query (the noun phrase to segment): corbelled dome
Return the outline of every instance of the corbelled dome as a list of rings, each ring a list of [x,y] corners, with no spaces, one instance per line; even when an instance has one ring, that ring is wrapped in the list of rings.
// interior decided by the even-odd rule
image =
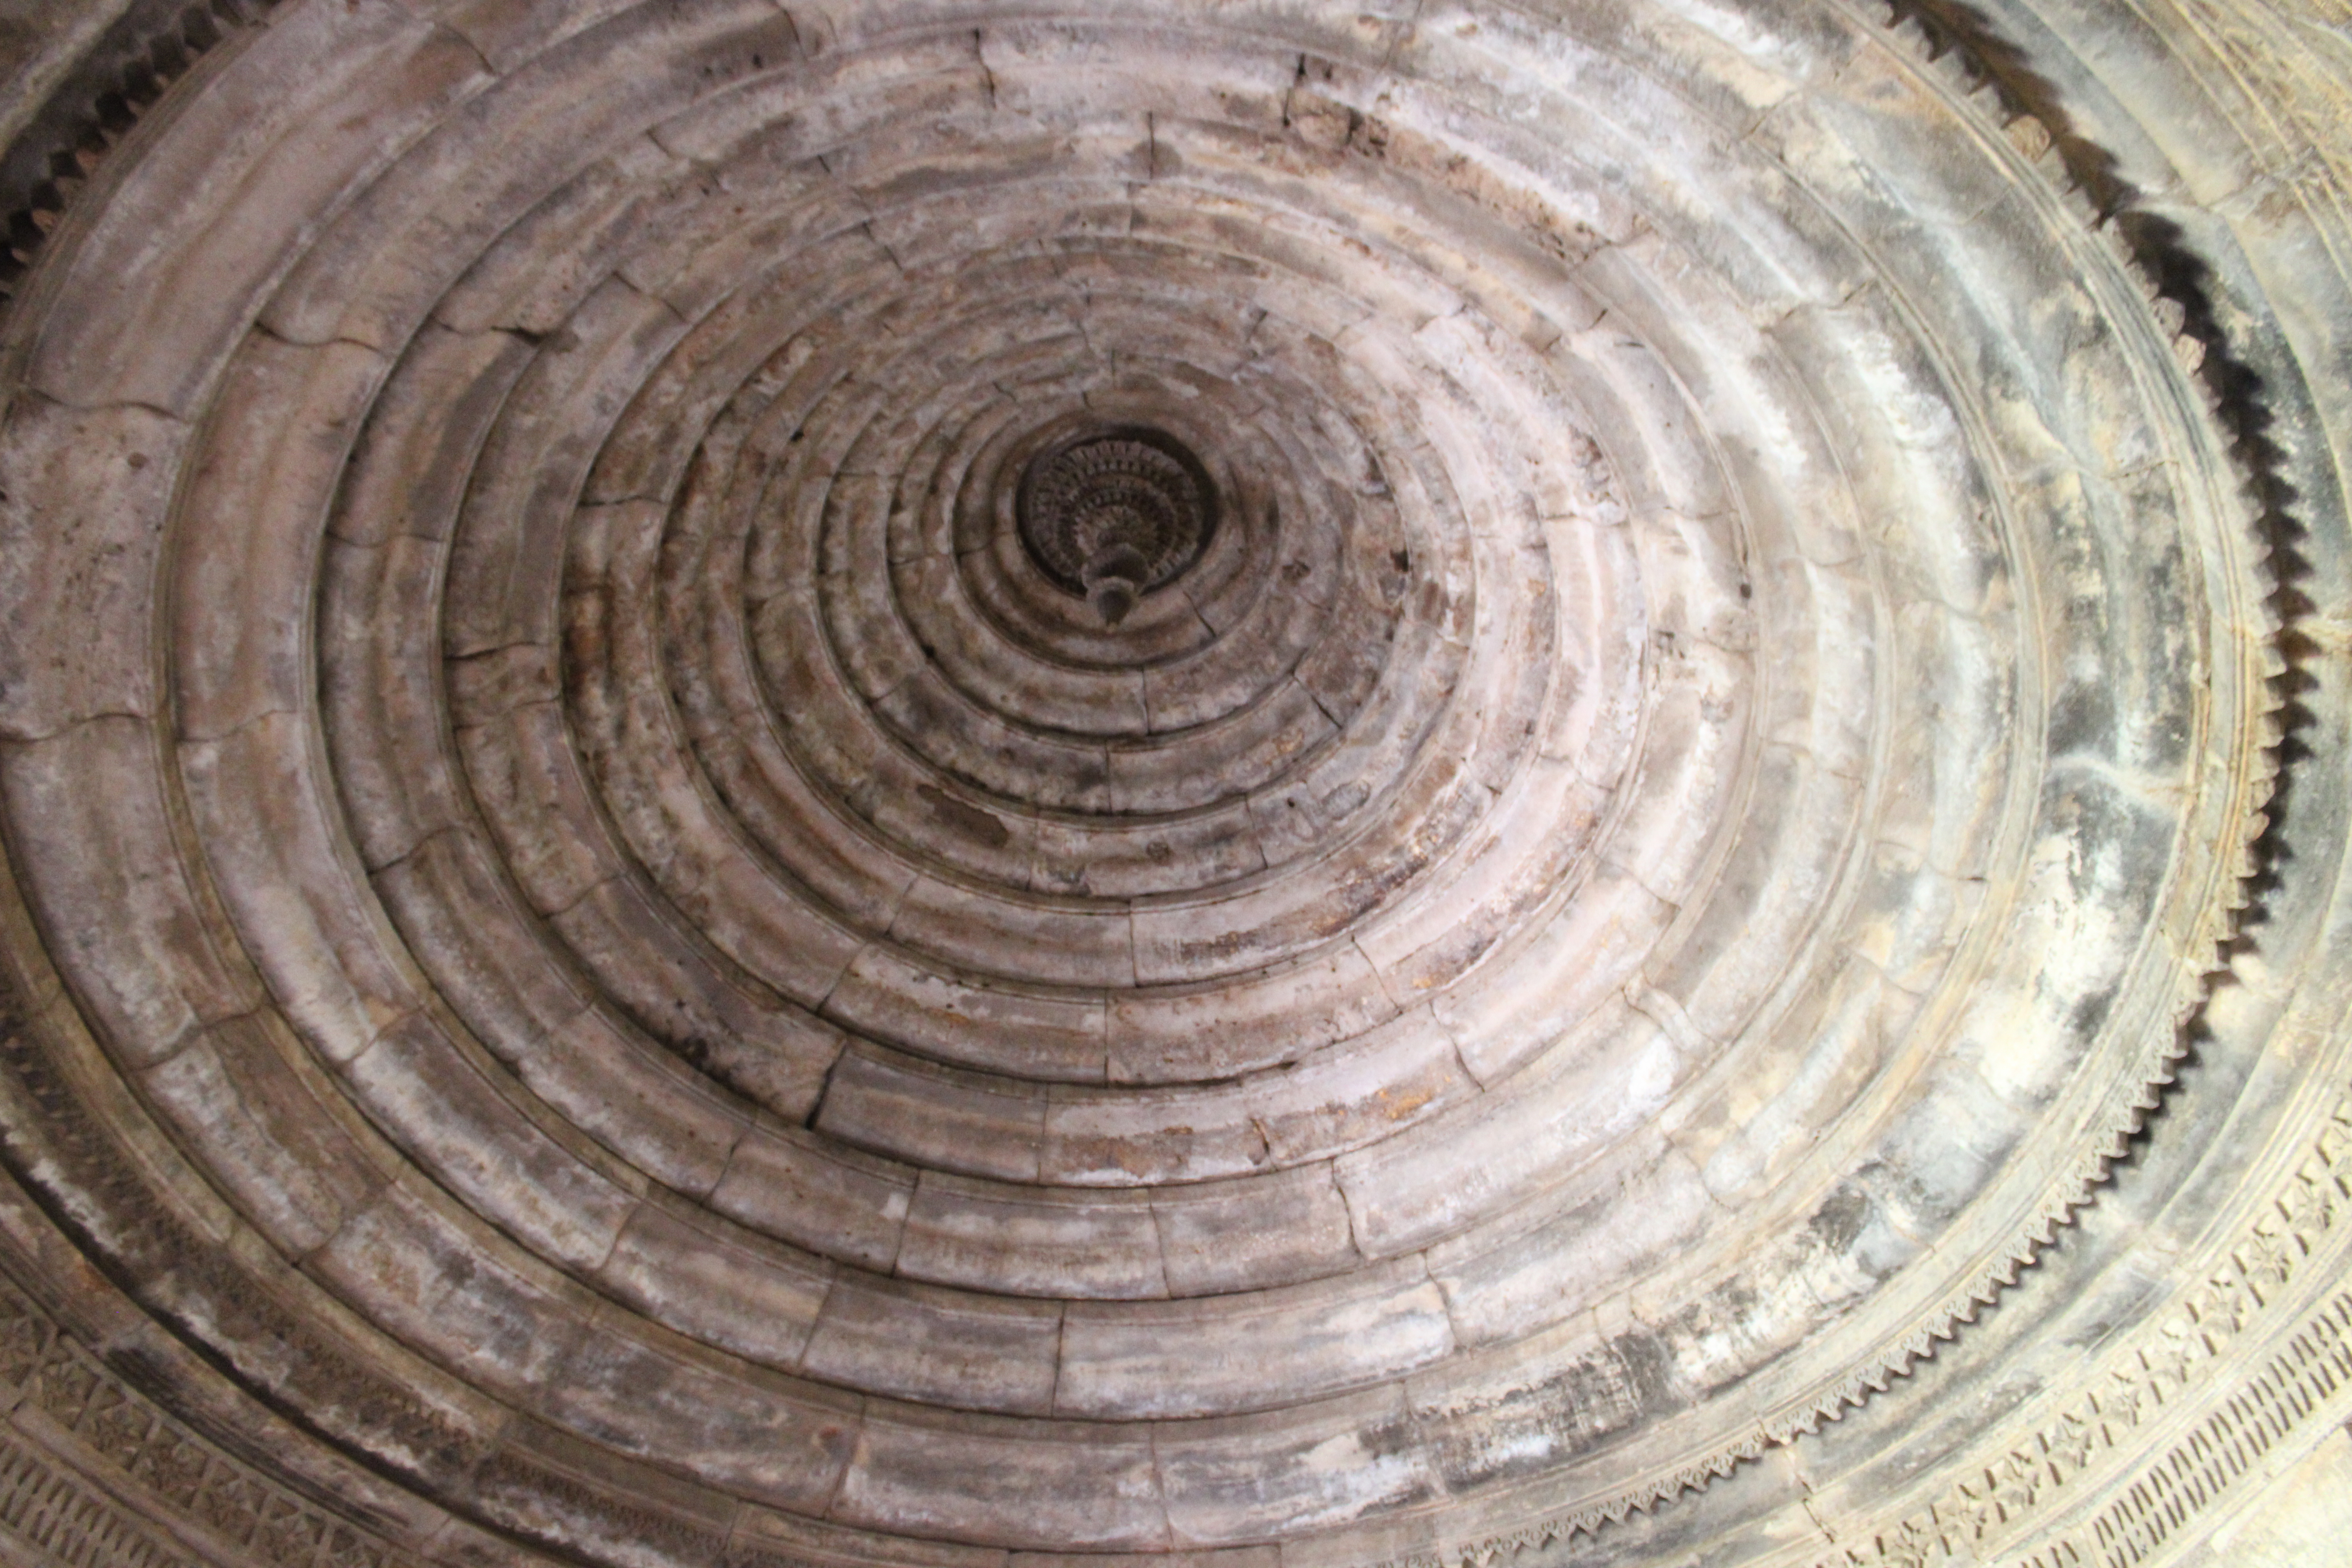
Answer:
[[[0,1058],[0,1382],[23,1393],[0,1483],[88,1492],[137,1562],[844,1568],[1442,1562],[2151,1563],[2219,1527],[2164,1498],[2255,1496],[2251,1457],[2191,1487],[2179,1454],[2305,1455],[2352,1400],[2344,927],[2344,395],[2343,129],[2210,94],[2297,6],[1950,5],[892,0],[289,0],[266,16],[215,4],[60,26],[23,81],[0,193],[20,198],[0,444],[0,760],[13,1033]],[[78,1564],[96,1558],[0,1503],[0,1536]]]

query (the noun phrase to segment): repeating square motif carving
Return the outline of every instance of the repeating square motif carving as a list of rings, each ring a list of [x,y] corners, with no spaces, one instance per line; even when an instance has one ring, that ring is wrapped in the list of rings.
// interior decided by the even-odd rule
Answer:
[[[200,1447],[168,1434],[142,1451],[132,1473],[152,1492],[184,1511],[194,1502],[210,1466],[209,1458]]]
[[[96,1392],[84,1415],[80,1434],[99,1451],[125,1469],[131,1469],[159,1424],[155,1416],[120,1390],[103,1386]]]
[[[1987,1499],[1993,1510],[1992,1519],[2004,1521],[2022,1515],[2032,1506],[2042,1491],[2048,1471],[2033,1454],[2015,1450],[2000,1462],[1990,1474]]]
[[[1975,1549],[2092,1467],[2102,1453],[2127,1445],[2133,1433],[2204,1377],[2221,1352],[2248,1329],[2337,1225],[2352,1190],[2352,1094],[2340,1099],[2298,1174],[2232,1250],[2228,1264],[2207,1279],[2142,1342],[2109,1363],[2106,1379],[2039,1434],[2042,1459],[2015,1449],[1986,1468],[1980,1480],[1958,1484],[1895,1531],[1820,1562],[1822,1568],[1919,1568],[1960,1557],[1977,1561]],[[2249,1383],[2231,1404],[2266,1412],[2266,1428],[2284,1433],[2309,1409],[2294,1386],[2297,1372],[2319,1363],[2352,1359],[2345,1342],[2352,1320],[2352,1299],[2340,1298],[2299,1336],[2290,1355]],[[2061,1541],[2032,1561],[2036,1568],[2062,1568],[2084,1560],[2074,1543]],[[2191,1445],[2213,1446],[2200,1434]]]
[[[2086,1468],[2102,1445],[2102,1435],[2097,1424],[2095,1405],[2087,1401],[2084,1405],[2062,1416],[2058,1422],[2042,1431],[2040,1441],[2050,1464],[2052,1483],[2062,1486],[2075,1473]]]
[[[259,1486],[239,1476],[216,1477],[198,1496],[194,1511],[211,1531],[232,1544],[244,1545],[251,1539],[268,1497]]]
[[[2266,1306],[2272,1293],[2284,1285],[2291,1272],[2303,1245],[2290,1236],[2270,1228],[2266,1220],[2232,1257],[2255,1300]]]
[[[280,1497],[268,1500],[262,1508],[259,1524],[253,1544],[271,1563],[292,1565],[311,1563],[326,1533],[326,1521],[289,1499]]]
[[[48,1348],[51,1337],[47,1323],[36,1315],[18,1307],[5,1295],[0,1295],[0,1384],[11,1389],[21,1388],[39,1366]]]
[[[278,1568],[410,1568],[391,1551],[244,1469],[183,1431],[162,1410],[120,1382],[16,1292],[0,1283],[0,1383],[24,1389],[47,1417],[73,1434],[101,1461],[120,1470],[175,1513],[194,1520],[254,1563]],[[0,1434],[0,1522],[24,1535],[37,1525],[61,1542],[43,1547],[69,1563],[110,1568],[194,1568],[183,1557],[157,1554],[138,1526]]]
[[[61,1426],[70,1429],[78,1426],[83,1413],[97,1390],[100,1379],[95,1370],[60,1342],[36,1373],[34,1399],[42,1410]]]
[[[321,1568],[383,1568],[387,1560],[383,1550],[364,1541],[345,1527],[336,1526],[320,1558]]]

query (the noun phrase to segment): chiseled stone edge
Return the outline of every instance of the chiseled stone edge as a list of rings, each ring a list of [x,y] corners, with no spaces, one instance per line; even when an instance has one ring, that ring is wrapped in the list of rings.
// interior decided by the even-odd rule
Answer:
[[[2338,1289],[2278,1338],[2275,1354],[2221,1394],[2201,1386],[2352,1214],[2352,1088],[2341,1092],[2292,1180],[2264,1204],[2219,1264],[2150,1330],[2110,1360],[2053,1421],[1991,1450],[1974,1476],[1948,1486],[1930,1501],[1870,1531],[1868,1542],[1819,1560],[1817,1568],[1923,1568],[1955,1560],[1976,1562],[2023,1544],[2019,1568],[2130,1567],[2161,1559],[2200,1537],[2199,1519],[2229,1498],[2264,1456],[2303,1428],[2340,1424],[2352,1410],[2352,1289]],[[2278,37],[2301,23],[2341,27],[2352,16],[2346,0],[2173,0],[2220,67],[2284,119],[2299,158],[2279,176],[2306,210],[2352,224],[2352,137],[2342,129],[2352,84],[2330,75],[2326,64]],[[2162,1451],[2095,1484],[2109,1500],[2088,1518],[2035,1541],[2032,1522],[2077,1500],[2064,1495],[2080,1475],[2131,1454],[2130,1438],[2142,1424],[2190,1394],[2204,1394],[2206,1415]]]
[[[1925,1568],[1954,1559],[1974,1563],[2021,1534],[2032,1515],[2049,1510],[2070,1483],[2113,1455],[2130,1453],[2133,1434],[2161,1420],[2186,1396],[2200,1392],[2232,1345],[2243,1340],[2352,1217],[2352,1089],[2342,1094],[2292,1181],[2243,1232],[2222,1263],[2124,1350],[2108,1358],[2059,1415],[1946,1488],[1928,1505],[1872,1532],[1869,1541],[1817,1560],[1817,1568]],[[2115,1500],[2021,1560],[2022,1568],[2073,1568],[2088,1563],[2138,1564],[2189,1532],[2193,1517],[2221,1500],[2268,1450],[2308,1421],[2335,1425],[2352,1408],[2352,1289],[2339,1289],[2286,1335],[2284,1347],[2211,1405],[2204,1418],[2161,1454],[2102,1486]]]
[[[0,1424],[0,1529],[75,1568],[192,1568],[205,1559],[163,1536],[72,1471],[89,1458],[113,1471],[115,1483],[153,1499],[157,1514],[173,1518],[216,1541],[218,1563],[265,1568],[415,1568],[415,1561],[351,1521],[320,1509],[202,1438],[103,1365],[95,1355],[0,1275],[0,1404],[9,1414]],[[26,1412],[71,1436],[81,1452],[69,1458],[41,1451],[18,1426]]]
[[[0,1430],[0,1543],[5,1555],[32,1568],[197,1568],[199,1560],[171,1545],[116,1505],[5,1430]]]
[[[2019,1568],[2078,1568],[2090,1563],[2131,1568],[2197,1538],[2197,1519],[2227,1497],[2266,1452],[2314,1421],[2332,1426],[2352,1411],[2352,1290],[2338,1290],[2281,1335],[2284,1348],[2221,1395],[2201,1387],[2352,1211],[2352,1089],[2341,1092],[2291,1181],[2266,1202],[2219,1265],[2127,1348],[2108,1361],[2053,1421],[1993,1449],[1970,1478],[1952,1483],[1928,1503],[1872,1531],[1866,1542],[1820,1559],[1816,1568],[1927,1568],[2030,1546]],[[2283,51],[2263,25],[2352,16],[2343,0],[2275,0],[2231,7],[2208,0],[2175,0],[2232,75],[2285,113],[2297,146],[2312,153],[2294,169],[2294,193],[2306,206],[2352,217],[2352,142],[2340,128],[2346,91],[2310,58]],[[2032,1522],[2078,1500],[2065,1494],[2080,1475],[2131,1455],[2131,1436],[2184,1396],[2206,1392],[2207,1415],[2162,1452],[2095,1484],[2110,1500],[2091,1517],[2037,1542]],[[2204,363],[2205,337],[2180,333],[2180,304],[2150,288],[2150,300],[2174,328],[2184,367],[2194,372]],[[2198,379],[2212,405],[2211,379]],[[2265,748],[2275,764],[2276,737]],[[2214,405],[2226,428],[2230,411]]]
[[[45,153],[48,177],[11,193],[18,202],[0,211],[0,310],[12,301],[68,203],[131,127],[205,54],[262,23],[278,0],[189,0],[142,30],[140,17],[128,12],[91,47],[90,57],[115,57],[93,78],[86,68],[76,67],[49,100],[36,110],[18,139],[37,143],[29,150],[37,158]],[[119,98],[121,112],[110,117],[100,109],[100,99]],[[21,148],[12,144],[0,152],[14,156]]]

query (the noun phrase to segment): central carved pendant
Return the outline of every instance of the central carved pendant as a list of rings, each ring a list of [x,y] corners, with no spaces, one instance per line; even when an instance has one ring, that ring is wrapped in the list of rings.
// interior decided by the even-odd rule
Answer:
[[[1118,626],[1144,595],[1172,582],[1199,559],[1216,525],[1213,486],[1197,458],[1172,437],[1149,426],[1123,426],[1083,434],[1045,449],[1024,468],[1016,500],[1018,528],[1024,548],[1042,573],[1058,587],[1087,599],[1106,625]]]

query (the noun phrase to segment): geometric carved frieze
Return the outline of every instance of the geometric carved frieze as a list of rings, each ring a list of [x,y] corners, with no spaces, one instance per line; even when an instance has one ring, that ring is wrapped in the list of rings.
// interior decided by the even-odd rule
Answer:
[[[193,1568],[198,1561],[67,1469],[51,1462],[16,1434],[0,1432],[0,1530],[5,1530],[10,1562],[23,1562],[32,1568]]]
[[[0,1394],[16,1409],[12,1429],[0,1429],[0,1525],[68,1568],[187,1568],[199,1559],[148,1521],[161,1517],[205,1541],[207,1561],[281,1568],[397,1568],[414,1562],[192,1432],[62,1332],[13,1286],[0,1280]],[[135,1512],[109,1492],[140,1500]]]
[[[2344,1275],[2347,1220],[2352,1218],[2352,1094],[2336,1103],[2308,1160],[2229,1254],[2228,1264],[2177,1300],[2120,1351],[2103,1357],[2087,1377],[2065,1380],[2068,1400],[2022,1442],[1970,1466],[1925,1509],[1895,1521],[1867,1542],[1820,1558],[1820,1568],[1925,1568],[1946,1562],[2004,1560],[2022,1544],[2041,1542],[2018,1560],[2028,1568],[2074,1568],[2088,1563],[2135,1566],[2156,1559],[2169,1541],[2194,1536],[2197,1516],[2220,1503],[2273,1447],[2300,1431],[2340,1426],[2352,1409],[2352,1292],[2338,1291],[2287,1327],[2267,1321],[2269,1309],[2315,1268],[2323,1280]],[[2096,1511],[2049,1540],[2044,1520],[2089,1500]],[[2241,1347],[2250,1342],[2268,1352],[2251,1371]],[[2147,1434],[2163,1434],[2152,1455]]]

